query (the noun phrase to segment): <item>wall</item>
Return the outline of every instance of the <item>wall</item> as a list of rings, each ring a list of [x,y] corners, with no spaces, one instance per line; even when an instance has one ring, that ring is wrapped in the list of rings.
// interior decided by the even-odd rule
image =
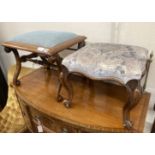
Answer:
[[[119,23],[118,42],[121,43],[137,45],[148,48],[148,49],[153,51],[154,53],[155,51],[155,23]],[[155,60],[153,57],[153,63],[152,61],[150,69],[149,74],[147,86],[147,90],[151,92],[152,92],[152,96],[155,96],[155,79],[154,81],[155,73]]]
[[[84,35],[88,37],[88,41],[93,41],[93,42],[97,41],[106,42],[110,42],[111,36],[111,30],[112,24],[110,23],[78,23],[74,22],[74,23],[69,22],[63,23],[54,23],[56,22],[48,23],[32,23],[26,22],[28,23],[0,23],[0,41],[5,41],[19,34],[20,34],[31,31],[40,30],[51,30],[70,31],[75,33]],[[8,54],[4,53],[2,47],[0,49],[0,56],[2,60],[1,60],[4,65],[3,64],[3,69],[6,75],[8,69],[10,65],[15,63],[14,58],[12,54]],[[27,66],[31,66],[31,63],[28,63],[24,65]]]
[[[4,41],[19,34],[30,31],[37,30],[53,30],[70,31],[74,32],[78,34],[86,35],[88,37],[88,41],[97,42],[112,42],[119,43],[132,44],[142,46],[154,51],[155,51],[155,23],[101,23],[103,22],[97,23],[69,23],[65,22],[67,23],[0,23],[0,41]],[[13,56],[9,54],[5,54],[5,53],[1,51],[3,50],[1,47],[0,52],[0,58],[2,59],[3,67],[3,68],[6,73],[8,68],[11,64],[15,63]],[[155,74],[155,62],[151,63],[151,67],[149,75],[147,89],[148,89],[155,92],[155,84],[154,80]],[[26,64],[29,66],[30,64],[31,63]]]

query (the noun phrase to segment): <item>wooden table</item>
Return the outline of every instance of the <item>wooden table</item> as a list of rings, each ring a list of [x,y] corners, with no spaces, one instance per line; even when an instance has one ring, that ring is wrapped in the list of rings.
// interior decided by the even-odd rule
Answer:
[[[155,133],[155,118],[152,126],[151,133]],[[155,104],[153,108],[154,110],[155,112]]]
[[[86,78],[73,75],[70,80],[73,84],[73,88],[75,93],[74,95],[72,107],[68,109],[61,103],[56,102],[56,96],[58,84],[58,72],[53,70],[53,71],[41,68],[24,77],[20,79],[22,84],[19,86],[15,86],[16,93],[18,97],[22,111],[28,127],[30,131],[35,132],[41,131],[48,132],[143,132],[150,96],[150,94],[146,92],[141,99],[137,105],[131,112],[131,119],[134,124],[132,129],[127,129],[122,126],[122,109],[127,97],[127,94],[125,88],[118,86],[98,81],[96,82],[89,80]],[[62,93],[65,97],[66,93],[63,88]]]

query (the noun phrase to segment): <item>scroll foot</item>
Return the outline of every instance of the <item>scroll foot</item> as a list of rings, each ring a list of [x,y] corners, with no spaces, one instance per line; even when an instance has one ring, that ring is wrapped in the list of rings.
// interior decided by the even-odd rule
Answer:
[[[70,108],[71,106],[71,102],[70,101],[65,99],[63,102],[66,108]]]
[[[124,125],[124,127],[128,128],[126,129],[131,129],[133,127],[133,123],[131,121],[127,120],[125,120]]]

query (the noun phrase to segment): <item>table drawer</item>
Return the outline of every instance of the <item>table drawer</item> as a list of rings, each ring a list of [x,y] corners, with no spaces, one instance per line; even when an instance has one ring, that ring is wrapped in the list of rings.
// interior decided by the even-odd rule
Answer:
[[[65,133],[80,132],[80,130],[74,126],[74,127],[68,123],[66,123],[62,121],[48,116],[32,108],[30,108],[30,112],[32,116],[32,120],[37,128],[39,125],[42,128],[43,132],[52,132]]]
[[[24,118],[27,126],[30,131],[33,132],[48,132],[64,133],[68,133],[91,132],[86,130],[86,129],[63,121],[49,116],[30,106],[28,106],[26,102],[19,98],[18,99],[23,115]]]

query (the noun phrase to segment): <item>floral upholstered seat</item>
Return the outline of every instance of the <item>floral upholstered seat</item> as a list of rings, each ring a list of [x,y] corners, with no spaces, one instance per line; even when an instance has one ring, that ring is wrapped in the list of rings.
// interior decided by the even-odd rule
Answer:
[[[124,84],[133,79],[140,79],[142,75],[146,68],[146,63],[149,57],[149,53],[147,49],[141,47],[117,44],[103,43],[90,43],[76,52],[68,56],[64,59],[62,63],[69,71],[70,72],[77,72],[89,77],[93,79],[96,79],[101,80],[107,78],[112,78],[117,80]]]
[[[116,44],[104,43],[89,43],[91,44],[86,44],[86,46],[80,49],[76,52],[64,58],[62,62],[62,71],[60,75],[60,85],[58,91],[57,100],[60,101],[63,99],[63,103],[67,108],[71,106],[73,99],[74,93],[70,82],[68,78],[70,74],[75,73],[79,73],[91,79],[96,80],[100,80],[107,81],[114,84],[118,84],[126,88],[127,95],[127,100],[123,107],[123,126],[129,129],[133,127],[133,123],[130,119],[130,112],[136,105],[141,98],[145,89],[150,64],[153,55],[149,53],[147,49],[140,47],[136,46]],[[64,87],[68,93],[68,97],[61,96],[61,86],[65,86]],[[144,84],[141,83],[144,78]]]

